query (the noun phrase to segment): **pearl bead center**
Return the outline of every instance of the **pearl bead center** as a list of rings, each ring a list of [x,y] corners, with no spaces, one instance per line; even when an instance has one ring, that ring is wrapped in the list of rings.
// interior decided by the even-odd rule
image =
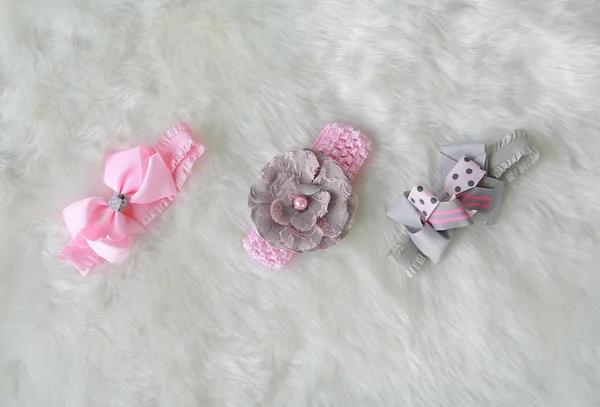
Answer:
[[[306,197],[302,195],[299,195],[295,197],[293,201],[293,205],[296,210],[301,211],[305,209],[308,205],[308,201]]]

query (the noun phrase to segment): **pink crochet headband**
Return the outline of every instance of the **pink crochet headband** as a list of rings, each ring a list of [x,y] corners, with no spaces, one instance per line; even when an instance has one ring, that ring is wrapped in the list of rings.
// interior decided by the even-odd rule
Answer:
[[[58,257],[69,262],[85,275],[102,261],[117,262],[126,257],[134,235],[143,233],[145,226],[168,207],[185,182],[195,161],[204,153],[204,146],[194,139],[187,124],[181,123],[174,126],[152,147],[140,146],[118,152],[107,158],[104,177],[104,182],[114,193],[111,198],[92,197],[81,200],[70,205],[63,210],[63,217],[71,239]]]
[[[352,188],[351,181],[357,173],[371,150],[371,143],[362,133],[348,126],[333,124],[328,124],[310,149],[290,151],[272,159],[264,168],[251,188],[249,200],[252,220],[256,226],[244,240],[242,244],[250,256],[265,266],[279,270],[291,259],[293,252],[302,253],[331,247],[344,238],[353,224],[358,206],[358,199]]]

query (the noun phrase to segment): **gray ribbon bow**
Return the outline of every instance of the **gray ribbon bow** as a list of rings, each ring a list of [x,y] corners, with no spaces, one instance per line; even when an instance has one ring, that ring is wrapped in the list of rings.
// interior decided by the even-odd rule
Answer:
[[[540,154],[527,143],[527,133],[523,130],[515,130],[495,144],[487,146],[482,143],[471,143],[441,146],[438,161],[441,178],[445,189],[434,195],[421,185],[415,186],[412,191],[406,191],[387,213],[388,216],[404,226],[406,230],[401,239],[389,252],[388,258],[401,264],[406,270],[407,275],[412,278],[429,259],[436,264],[440,260],[452,238],[454,229],[468,226],[477,221],[492,223],[497,219],[504,187],[504,181],[511,182],[537,162]]]

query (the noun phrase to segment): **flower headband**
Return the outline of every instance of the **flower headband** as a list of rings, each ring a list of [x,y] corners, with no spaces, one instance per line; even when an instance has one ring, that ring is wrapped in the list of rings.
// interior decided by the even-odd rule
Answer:
[[[495,144],[489,146],[473,143],[441,146],[439,156],[440,175],[443,182],[443,191],[433,195],[422,183],[414,186],[411,191],[406,191],[387,213],[388,216],[404,226],[406,231],[402,238],[390,251],[388,257],[392,261],[399,262],[406,270],[407,275],[412,278],[429,258],[434,264],[440,260],[452,237],[454,229],[466,227],[477,221],[493,223],[497,218],[504,188],[504,181],[511,182],[537,162],[540,154],[527,142],[527,133],[523,130],[515,130]]]
[[[194,162],[204,153],[204,146],[194,139],[188,126],[184,122],[174,126],[151,148],[140,146],[118,152],[107,158],[104,177],[105,184],[115,192],[109,200],[98,197],[90,197],[71,204],[63,210],[63,218],[71,238],[59,257],[75,266],[83,276],[104,260],[114,263],[126,258],[134,235],[144,233],[146,225],[167,208],[178,193],[189,175]]]
[[[243,241],[244,248],[250,256],[265,266],[279,270],[290,260],[294,252],[301,253],[324,249],[333,246],[346,236],[354,222],[359,200],[352,189],[351,181],[357,173],[370,152],[371,143],[362,133],[348,126],[329,124],[323,130],[311,149],[290,151],[272,159],[264,168],[250,190],[249,204],[252,219],[256,227]]]

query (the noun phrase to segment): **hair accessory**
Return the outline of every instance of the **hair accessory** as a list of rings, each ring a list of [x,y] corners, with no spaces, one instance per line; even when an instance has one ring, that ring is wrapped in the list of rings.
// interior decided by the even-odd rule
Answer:
[[[388,257],[392,261],[399,262],[406,270],[407,275],[412,278],[429,259],[436,264],[440,260],[452,237],[454,229],[462,228],[479,221],[489,224],[493,223],[498,215],[504,187],[504,180],[511,182],[537,162],[540,154],[527,142],[527,133],[523,130],[515,130],[495,144],[488,146],[474,143],[442,146],[439,153],[439,165],[441,178],[444,186],[441,192],[434,194],[421,183],[406,191],[387,213],[389,217],[405,226],[406,233],[390,251]]]
[[[333,246],[346,236],[354,222],[359,200],[352,189],[351,182],[370,152],[371,143],[362,133],[348,126],[328,124],[310,149],[289,151],[273,159],[267,164],[251,187],[249,201],[252,220],[256,226],[244,240],[244,247],[251,257],[267,267],[279,270],[290,260],[294,252],[300,253],[323,249]]]
[[[184,122],[174,126],[151,148],[140,146],[118,152],[109,156],[106,161],[104,183],[115,192],[109,200],[99,197],[90,197],[71,204],[63,210],[63,217],[71,239],[58,257],[74,265],[84,276],[103,260],[118,262],[126,257],[134,235],[144,233],[146,225],[167,208],[179,191],[189,175],[194,162],[204,153],[204,146],[194,139],[188,126]]]

